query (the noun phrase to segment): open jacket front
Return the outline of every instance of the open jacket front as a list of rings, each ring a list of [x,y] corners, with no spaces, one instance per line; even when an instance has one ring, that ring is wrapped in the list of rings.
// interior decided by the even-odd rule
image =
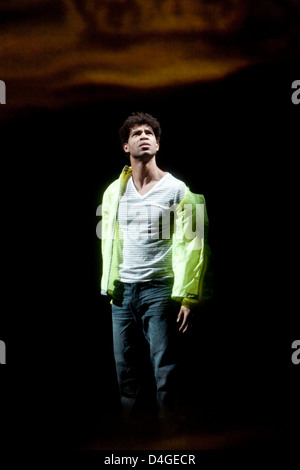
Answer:
[[[210,252],[207,241],[208,221],[204,196],[192,193],[186,185],[183,199],[175,208],[174,231],[172,235],[172,266],[174,274],[174,281],[172,295],[173,299],[190,308],[206,298],[205,279]],[[120,252],[122,252],[122,239],[119,235],[119,228],[117,216],[119,201],[125,190],[127,182],[132,174],[131,167],[125,166],[119,178],[112,183],[106,190],[103,196],[102,207],[101,236],[102,266],[101,294],[113,296],[114,280],[120,280],[119,270],[120,258]],[[196,215],[202,214],[201,226],[203,230],[193,230]],[[198,212],[197,205],[203,205],[204,210]]]

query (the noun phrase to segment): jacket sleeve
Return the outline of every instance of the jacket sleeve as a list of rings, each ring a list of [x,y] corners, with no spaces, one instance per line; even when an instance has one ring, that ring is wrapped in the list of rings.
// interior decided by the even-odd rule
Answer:
[[[176,300],[180,301],[182,306],[192,308],[200,302],[204,300],[205,296],[204,288],[205,284],[205,278],[208,262],[210,250],[208,244],[208,218],[206,208],[205,199],[203,195],[193,193],[188,189],[184,199],[178,207],[176,212],[175,227],[173,238],[173,249],[172,254],[173,260],[174,282],[172,297]]]
[[[109,277],[112,255],[112,251],[114,232],[114,223],[115,225],[114,215],[111,198],[112,198],[112,191],[115,189],[112,183],[106,190],[103,195],[102,204],[101,236],[101,243],[102,265],[101,288],[101,293],[104,295],[108,295]]]

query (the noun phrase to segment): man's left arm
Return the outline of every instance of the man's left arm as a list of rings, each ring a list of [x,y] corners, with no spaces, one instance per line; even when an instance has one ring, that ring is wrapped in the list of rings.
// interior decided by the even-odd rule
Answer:
[[[192,317],[191,310],[201,302],[203,283],[203,279],[206,269],[206,265],[207,251],[209,248],[207,244],[207,235],[208,221],[205,203],[204,195],[197,195],[190,193],[189,207],[192,207],[192,212],[188,212],[188,216],[183,217],[185,224],[183,224],[182,217],[186,211],[181,212],[181,216],[177,220],[181,227],[184,226],[184,235],[187,231],[193,236],[186,237],[182,240],[181,247],[185,244],[192,246],[192,250],[187,250],[185,258],[184,280],[190,283],[194,281],[198,284],[193,294],[197,294],[197,298],[185,297],[181,299],[181,306],[177,318],[177,323],[179,323],[179,331],[185,333],[190,326]],[[202,216],[202,230],[193,233],[192,228],[193,223],[192,221],[197,211],[195,209],[197,204],[202,203],[204,207],[204,210]],[[196,222],[196,227],[199,227]]]

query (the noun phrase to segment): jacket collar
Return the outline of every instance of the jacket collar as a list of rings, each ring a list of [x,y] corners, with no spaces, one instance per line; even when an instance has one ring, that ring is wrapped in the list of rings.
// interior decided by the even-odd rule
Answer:
[[[132,174],[132,167],[127,165],[125,165],[121,173],[120,178],[120,195],[122,195],[125,190],[127,183]]]
[[[122,171],[121,175],[121,177],[124,173],[125,175],[130,174],[131,177],[132,171],[132,167],[127,165],[125,165]]]

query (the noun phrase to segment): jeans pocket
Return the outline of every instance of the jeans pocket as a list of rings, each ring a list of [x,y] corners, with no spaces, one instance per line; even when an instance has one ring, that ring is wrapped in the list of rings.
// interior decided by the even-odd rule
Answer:
[[[124,285],[121,281],[117,280],[115,280],[114,283],[114,289],[112,295],[112,300],[114,304],[119,306],[122,304],[124,296]]]

